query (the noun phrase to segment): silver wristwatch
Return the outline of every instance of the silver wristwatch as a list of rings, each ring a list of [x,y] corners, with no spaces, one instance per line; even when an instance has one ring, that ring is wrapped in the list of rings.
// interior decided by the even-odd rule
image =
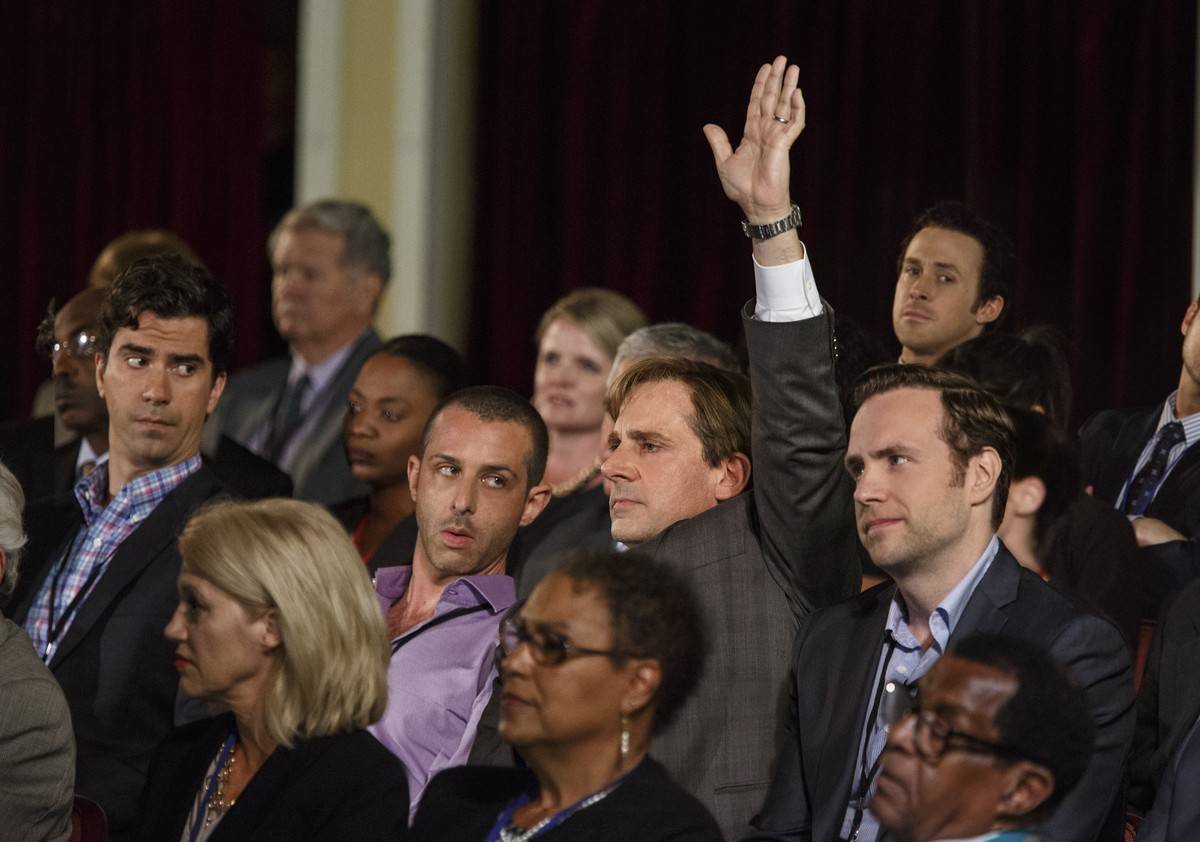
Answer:
[[[743,231],[748,238],[763,240],[769,239],[787,231],[800,227],[802,223],[800,207],[793,203],[791,213],[782,219],[763,225],[754,225],[745,220],[740,221]]]

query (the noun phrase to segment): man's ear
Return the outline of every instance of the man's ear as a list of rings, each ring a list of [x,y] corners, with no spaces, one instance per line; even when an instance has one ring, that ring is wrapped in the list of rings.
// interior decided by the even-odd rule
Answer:
[[[384,285],[383,277],[376,273],[364,273],[357,278],[357,293],[360,297],[359,301],[364,315],[370,317],[377,309]]]
[[[1181,325],[1181,333],[1186,336],[1200,308],[1200,301],[1192,301],[1187,310]]]
[[[1034,475],[1020,480],[1013,481],[1010,485],[1008,498],[1015,514],[1024,517],[1032,516],[1037,512],[1045,501],[1046,493],[1046,487],[1043,481]]]
[[[980,325],[984,325],[993,322],[1000,317],[1006,305],[1005,299],[1001,296],[996,295],[990,298],[977,307],[974,314],[976,323]]]
[[[967,482],[969,493],[969,499],[972,505],[982,504],[990,499],[995,492],[996,486],[1002,470],[1002,464],[996,449],[989,447],[983,447],[979,453],[971,457],[968,467]]]
[[[407,475],[410,494],[413,500],[416,500],[421,459],[417,454],[412,454],[409,458],[407,466]]]
[[[750,459],[746,454],[736,452],[730,456],[725,458],[718,467],[720,471],[714,491],[715,496],[718,502],[731,499],[741,493],[747,486],[750,479],[752,467]]]
[[[519,526],[526,526],[531,523],[538,517],[548,504],[551,498],[551,485],[543,483],[529,489],[526,498]]]
[[[1027,816],[1043,804],[1054,793],[1055,781],[1053,773],[1045,767],[1031,761],[1019,761],[1011,766],[1006,772],[1006,787],[997,806],[998,818],[1005,817],[1019,818]]]
[[[102,400],[105,396],[103,384],[103,379],[106,367],[106,356],[97,352],[95,355],[95,375],[97,390]]]
[[[219,402],[227,381],[227,372],[222,372],[216,375],[211,388],[206,410],[206,417],[212,414]]]

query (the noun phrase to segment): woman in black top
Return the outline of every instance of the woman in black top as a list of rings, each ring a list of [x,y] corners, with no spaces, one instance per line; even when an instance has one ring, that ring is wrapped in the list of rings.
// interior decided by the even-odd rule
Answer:
[[[223,502],[195,514],[180,536],[179,605],[164,633],[175,645],[182,692],[209,701],[227,713],[177,730],[158,751],[149,776],[138,840],[202,842],[285,840],[381,842],[405,837],[408,813],[407,779],[403,764],[363,729],[383,715],[390,648],[385,624],[365,569],[341,526],[318,505],[274,498],[253,503]]]
[[[519,752],[528,769],[461,767],[438,774],[427,789],[411,830],[411,839],[486,842],[526,840],[720,840],[719,828],[703,806],[673,782],[662,767],[647,755],[651,734],[665,726],[697,684],[706,652],[697,611],[686,582],[664,566],[634,554],[607,553],[573,558],[540,582],[526,603],[516,605],[502,623],[498,656],[502,657],[501,736]]]

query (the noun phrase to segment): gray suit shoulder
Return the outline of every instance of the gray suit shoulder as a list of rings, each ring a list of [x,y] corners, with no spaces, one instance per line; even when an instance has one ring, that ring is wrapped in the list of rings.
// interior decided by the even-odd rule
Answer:
[[[70,818],[74,792],[75,746],[69,709],[59,685],[34,652],[32,643],[19,627],[0,614],[0,746],[0,782],[0,828],[21,828],[25,839],[66,840],[71,831]]]

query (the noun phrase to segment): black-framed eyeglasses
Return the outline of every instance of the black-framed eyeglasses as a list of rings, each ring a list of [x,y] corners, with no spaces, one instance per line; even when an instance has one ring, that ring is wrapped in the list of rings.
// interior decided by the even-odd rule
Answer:
[[[81,330],[71,336],[65,343],[56,341],[52,336],[46,337],[39,342],[39,350],[53,362],[56,362],[60,354],[65,352],[78,359],[89,360],[94,356],[97,338],[95,333],[85,330]]]
[[[917,753],[924,761],[936,765],[948,751],[962,751],[1012,759],[1023,759],[1023,754],[1013,747],[974,736],[954,729],[936,712],[922,709],[918,686],[897,685],[891,696],[893,700],[890,709],[885,709],[884,721],[890,729],[909,716],[915,717],[913,737],[913,744]]]
[[[570,659],[586,656],[602,656],[619,659],[630,655],[618,649],[603,650],[578,646],[567,637],[544,627],[530,627],[519,614],[525,602],[515,603],[506,613],[499,626],[499,645],[496,651],[497,666],[521,644],[527,644],[534,661],[542,666],[557,666]]]

